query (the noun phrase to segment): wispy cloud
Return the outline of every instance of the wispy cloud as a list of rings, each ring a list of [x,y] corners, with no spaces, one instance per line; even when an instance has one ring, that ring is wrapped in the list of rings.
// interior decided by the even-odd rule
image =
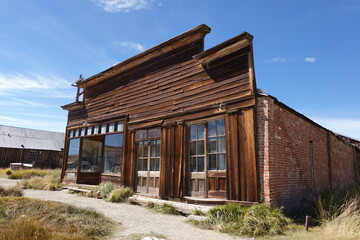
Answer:
[[[327,118],[315,117],[311,117],[314,121],[334,132],[347,136],[352,137],[358,139],[360,139],[360,119],[352,118]]]
[[[17,73],[15,74],[6,75],[4,74],[0,74],[0,95],[10,95],[15,92],[22,92],[26,91],[27,93],[31,92],[36,93],[40,96],[47,96],[65,98],[70,98],[70,88],[71,83],[64,79],[54,76],[48,76],[48,77],[35,74],[31,75],[26,75]],[[25,100],[17,99],[17,101],[27,101]]]
[[[137,51],[141,52],[145,50],[147,50],[145,49],[147,48],[142,45],[138,43],[130,42],[115,42],[114,45],[115,47],[122,48],[132,49]]]
[[[339,6],[335,7],[335,6],[324,9],[319,10],[310,12],[309,14],[311,15],[315,15],[327,13],[333,12],[346,11],[353,11],[360,10],[360,5],[355,5],[351,6]]]
[[[307,57],[303,60],[306,62],[311,63],[315,63],[316,62],[316,58],[314,57]]]
[[[51,131],[64,132],[66,122],[64,118],[63,121],[42,120],[26,120],[18,118],[10,117],[2,115],[0,115],[0,120],[2,125],[14,126],[27,128],[31,128],[45,130]]]
[[[133,10],[137,10],[146,9],[150,8],[150,4],[153,0],[95,0],[95,1],[104,11],[112,13],[121,12],[129,12]]]
[[[287,60],[287,59],[283,57],[278,56],[276,57],[275,57],[271,59],[268,60],[268,62],[286,62]]]

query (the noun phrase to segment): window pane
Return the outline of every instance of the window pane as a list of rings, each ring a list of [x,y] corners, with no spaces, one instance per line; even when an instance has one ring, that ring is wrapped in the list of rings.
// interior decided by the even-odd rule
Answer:
[[[79,135],[84,136],[85,136],[85,128],[81,128],[81,134]]]
[[[192,140],[197,139],[196,132],[197,134],[197,126],[195,125],[191,125],[190,128],[190,139]]]
[[[115,130],[115,123],[110,123],[109,126],[109,131],[107,132],[114,132]]]
[[[95,125],[97,126],[94,126],[94,134],[98,134],[99,132],[99,125]]]
[[[161,128],[154,128],[156,129],[151,129],[148,131],[149,137],[150,138],[160,138],[161,136]]]
[[[144,160],[143,158],[143,171],[147,171],[148,170],[148,166],[146,165],[148,165],[148,161],[146,157]]]
[[[142,159],[139,158],[138,161],[138,171],[142,171]]]
[[[117,131],[123,131],[123,122],[118,122],[117,125]]]
[[[225,137],[218,137],[217,140],[217,151],[220,153],[225,153],[226,151]]]
[[[204,139],[204,124],[198,124],[197,127],[197,139]]]
[[[209,154],[209,170],[217,170],[216,158],[216,154]]]
[[[224,119],[221,119],[217,120],[217,135],[225,135],[225,124]]]
[[[216,153],[217,151],[217,139],[216,137],[212,137],[208,139],[209,153]]]
[[[135,134],[135,140],[142,140],[147,139],[147,130],[139,130],[141,131],[137,131]]]
[[[92,127],[88,127],[87,130],[87,134],[85,135],[91,135],[92,133]]]
[[[196,157],[191,157],[190,160],[190,171],[192,172],[196,172]]]
[[[226,170],[226,161],[225,154],[219,154],[218,157],[218,161],[219,167],[218,165],[218,170]]]
[[[70,130],[69,133],[68,137],[73,137],[74,131],[75,130]]]
[[[150,142],[150,157],[156,157],[156,144],[157,146],[156,141],[155,142],[154,140]]]
[[[104,163],[104,173],[119,174],[120,174],[121,169],[122,155],[122,148],[123,134],[113,134],[111,135],[107,135],[105,136]]]
[[[107,124],[102,124],[101,127],[101,133],[106,133],[107,129]]]
[[[102,151],[102,138],[96,137],[98,138],[83,138],[82,141],[83,141],[81,153],[82,158],[81,167],[81,171],[86,172],[99,172],[100,168],[100,163]]]
[[[216,121],[209,121],[208,124],[208,135],[209,137],[213,137],[217,135],[216,132]]]
[[[196,141],[191,141],[190,144],[190,155],[196,155]]]
[[[157,158],[156,161],[156,171],[160,171],[160,158]]]
[[[155,158],[151,158],[150,161],[150,171],[155,171],[155,166],[156,162],[155,164]]]
[[[69,140],[68,154],[67,161],[67,170],[73,170],[77,169],[79,156],[80,142],[80,138],[76,138],[78,139],[73,139]]]
[[[79,135],[79,129],[75,129],[75,133],[74,137],[78,137]]]
[[[200,172],[204,172],[204,157],[198,157],[197,160],[198,164],[198,168],[197,171]]]
[[[204,140],[200,140],[198,141],[197,142],[197,155],[203,155],[205,154],[204,149]]]
[[[147,159],[148,155],[148,141],[143,141],[143,147],[142,145],[143,149],[143,157],[146,157]]]

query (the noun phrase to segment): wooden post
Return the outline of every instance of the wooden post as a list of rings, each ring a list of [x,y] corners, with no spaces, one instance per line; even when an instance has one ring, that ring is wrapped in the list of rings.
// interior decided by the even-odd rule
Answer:
[[[310,216],[306,215],[305,222],[305,230],[308,231],[308,223],[309,217]]]

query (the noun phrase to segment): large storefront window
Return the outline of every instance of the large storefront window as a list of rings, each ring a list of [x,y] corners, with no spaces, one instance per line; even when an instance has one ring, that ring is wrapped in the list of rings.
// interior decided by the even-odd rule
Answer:
[[[77,139],[70,139],[69,142],[68,151],[67,164],[66,169],[69,170],[76,170],[78,165],[79,154],[80,144],[80,138],[75,138]]]
[[[122,157],[122,144],[123,134],[113,134],[111,135],[106,135],[105,137],[104,154],[104,173],[113,174],[120,174],[121,169]]]
[[[190,172],[204,172],[205,169],[212,170],[226,170],[226,154],[225,131],[225,126],[224,119],[219,119],[215,120],[210,120],[206,122],[195,124],[190,125]],[[207,161],[204,159],[208,159]]]
[[[82,141],[81,160],[82,158],[81,165],[81,171],[84,172],[99,172],[100,170],[100,166],[102,150],[102,145],[103,137],[95,137],[91,138],[83,138]]]

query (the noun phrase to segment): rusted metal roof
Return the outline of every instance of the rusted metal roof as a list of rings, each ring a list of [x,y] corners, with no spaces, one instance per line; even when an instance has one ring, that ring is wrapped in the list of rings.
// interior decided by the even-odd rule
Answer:
[[[47,150],[60,151],[64,146],[64,141],[65,135],[64,133],[47,131],[23,128],[8,126],[0,125],[0,148],[20,148],[42,150]]]

